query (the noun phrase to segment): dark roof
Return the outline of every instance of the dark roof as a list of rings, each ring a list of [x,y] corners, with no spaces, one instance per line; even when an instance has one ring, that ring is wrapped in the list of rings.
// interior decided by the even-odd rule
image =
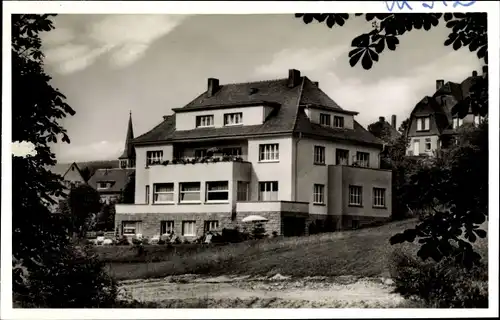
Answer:
[[[104,190],[98,190],[101,193],[117,193],[123,190],[128,182],[131,175],[135,173],[135,169],[123,169],[116,168],[112,169],[98,169],[90,179],[88,183],[90,186],[97,190],[97,183],[100,182],[113,182],[111,188]]]
[[[427,96],[417,103],[412,112],[412,116],[418,116],[419,113],[426,114],[432,113],[435,115],[436,133],[443,134],[450,134],[450,132],[455,131],[451,128],[452,122],[452,109],[456,103],[462,100],[469,96],[471,87],[481,76],[469,76],[460,83],[457,83],[448,81],[438,90],[431,96]],[[445,97],[451,97],[454,99],[446,99],[447,104],[443,102]],[[449,103],[453,100],[455,103]]]
[[[132,142],[134,138],[133,130],[132,119],[131,113],[130,113],[128,125],[126,138],[125,143],[124,150],[122,154],[119,158],[120,159],[135,159],[135,148],[133,148],[132,143]]]
[[[204,109],[229,107],[237,105],[241,106],[264,103],[271,105],[273,109],[264,123],[257,125],[213,128],[199,128],[195,130],[185,130],[179,131],[175,130],[175,114],[164,117],[164,121],[148,132],[134,139],[134,143],[141,144],[174,141],[226,138],[224,139],[261,135],[284,134],[303,134],[330,139],[347,139],[355,142],[381,145],[382,141],[375,137],[356,122],[353,129],[341,129],[327,128],[311,123],[303,111],[303,107],[318,107],[342,113],[356,114],[355,113],[344,110],[311,81],[306,77],[301,77],[301,83],[292,88],[288,87],[288,79],[283,79],[222,85],[214,95],[210,96],[205,92],[200,95],[181,109],[172,109],[176,112]]]

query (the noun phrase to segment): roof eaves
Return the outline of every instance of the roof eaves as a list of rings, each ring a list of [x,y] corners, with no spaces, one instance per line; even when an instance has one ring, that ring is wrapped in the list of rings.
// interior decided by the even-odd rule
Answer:
[[[219,109],[223,109],[237,107],[248,107],[261,105],[273,107],[279,107],[280,105],[279,103],[268,101],[252,101],[254,102],[249,102],[239,103],[237,102],[225,105],[216,104],[208,105],[204,105],[189,107],[176,108],[172,109],[174,112],[179,113],[188,112],[198,110],[211,110],[216,108]]]
[[[336,109],[329,107],[320,105],[312,104],[304,104],[306,105],[302,105],[306,108],[314,108],[323,110],[328,111],[334,112],[342,114],[353,115],[358,115],[359,113],[360,112],[346,110],[342,109]]]

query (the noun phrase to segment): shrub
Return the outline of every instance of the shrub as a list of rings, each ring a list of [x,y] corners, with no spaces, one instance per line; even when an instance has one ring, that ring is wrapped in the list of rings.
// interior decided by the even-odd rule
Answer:
[[[265,236],[266,238],[266,231],[262,223],[260,222],[259,222],[255,224],[252,230],[252,237],[255,239],[263,239]]]
[[[117,245],[130,245],[130,243],[127,237],[123,235],[121,237],[117,239],[116,244]]]
[[[134,237],[133,239],[132,237],[132,244],[135,245],[140,245],[142,244],[142,240],[139,239]]]
[[[474,266],[471,270],[460,265],[452,258],[445,258],[438,262],[423,262],[406,254],[399,252],[394,252],[391,258],[390,265],[390,272],[396,286],[396,291],[406,298],[412,298],[417,297],[421,299],[431,308],[488,308],[488,297],[487,268],[483,265]]]

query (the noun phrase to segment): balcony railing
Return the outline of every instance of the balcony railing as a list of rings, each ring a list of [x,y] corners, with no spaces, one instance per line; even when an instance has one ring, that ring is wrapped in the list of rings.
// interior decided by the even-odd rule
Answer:
[[[157,161],[151,162],[147,167],[154,165],[164,165],[164,166],[181,164],[185,165],[188,164],[207,163],[230,162],[245,162],[243,158],[239,156],[221,155],[223,156],[217,156],[193,157],[182,157],[171,159],[173,160]]]

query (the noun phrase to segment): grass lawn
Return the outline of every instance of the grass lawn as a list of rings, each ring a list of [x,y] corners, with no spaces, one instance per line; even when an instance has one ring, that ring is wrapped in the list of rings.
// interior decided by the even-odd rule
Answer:
[[[273,275],[277,273],[295,276],[339,276],[343,275],[366,276],[389,276],[388,266],[390,254],[397,248],[406,252],[415,252],[418,248],[416,244],[389,245],[389,238],[396,233],[414,226],[417,221],[413,219],[388,224],[383,226],[358,230],[328,233],[306,237],[279,238],[217,246],[185,248],[180,251],[158,247],[149,253],[152,257],[141,258],[135,262],[125,262],[117,252],[101,256],[107,263],[108,272],[118,280],[164,277],[170,275],[193,274],[220,275],[224,274],[243,275]],[[487,257],[487,241],[481,239],[477,248],[483,256]],[[110,246],[110,251],[123,250],[129,252],[134,252],[129,248],[119,249]]]

